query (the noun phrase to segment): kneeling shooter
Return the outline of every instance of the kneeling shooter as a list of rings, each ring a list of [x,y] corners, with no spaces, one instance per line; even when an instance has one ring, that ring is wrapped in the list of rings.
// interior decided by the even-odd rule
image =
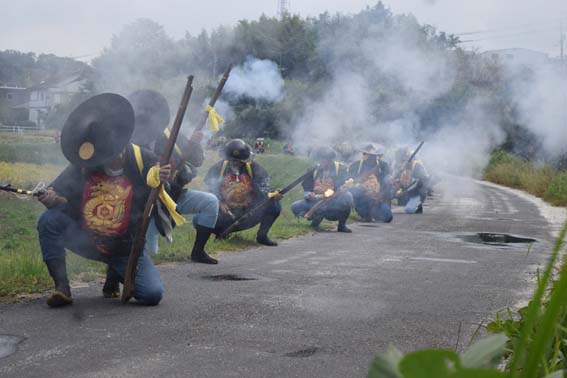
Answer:
[[[258,243],[269,246],[278,245],[268,237],[268,233],[281,211],[280,200],[284,197],[278,192],[270,192],[270,179],[266,170],[259,164],[252,160],[252,151],[250,146],[240,139],[234,139],[227,143],[224,150],[225,158],[210,168],[206,176],[205,181],[210,191],[219,198],[219,216],[214,231],[216,235],[226,236],[224,231],[243,215],[270,196],[273,200],[261,211],[255,212],[231,231],[239,231],[251,228],[260,223],[256,239]]]

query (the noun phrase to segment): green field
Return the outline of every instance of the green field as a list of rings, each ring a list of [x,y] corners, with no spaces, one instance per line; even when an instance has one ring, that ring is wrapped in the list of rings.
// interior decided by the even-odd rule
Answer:
[[[0,195],[0,205],[3,210],[0,215],[0,301],[16,300],[19,296],[34,293],[42,293],[53,285],[41,258],[36,229],[37,218],[45,208],[33,199],[18,199],[6,193]],[[63,169],[63,165],[24,163],[10,163],[0,161],[0,183],[11,183],[15,187],[33,188],[39,182],[48,183]],[[266,155],[257,156],[256,160],[266,168],[271,176],[273,189],[281,188],[305,172],[309,163],[298,158],[282,155]],[[307,222],[295,218],[289,210],[291,202],[302,196],[302,190],[298,187],[287,195],[282,202],[283,210],[281,215],[270,232],[270,236],[275,239],[283,239],[311,232]],[[160,242],[161,252],[154,258],[156,262],[175,261],[188,261],[194,237],[194,230],[190,222],[174,230],[174,242],[169,244],[163,238]],[[211,240],[208,245],[208,251],[217,256],[219,252],[236,251],[255,246],[256,228],[249,230],[237,233],[226,240]],[[71,280],[88,281],[99,278],[104,270],[104,266],[69,253],[68,266]],[[196,189],[204,189],[202,178],[209,166],[219,158],[213,155],[200,170],[200,174],[189,187]],[[58,153],[54,152],[54,160],[59,159]]]

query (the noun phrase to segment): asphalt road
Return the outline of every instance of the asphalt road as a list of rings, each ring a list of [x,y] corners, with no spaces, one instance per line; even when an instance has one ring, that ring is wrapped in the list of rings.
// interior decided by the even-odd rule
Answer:
[[[159,307],[148,308],[102,299],[99,286],[74,290],[75,305],[64,309],[48,309],[42,300],[0,307],[0,334],[23,338],[14,353],[0,360],[1,377],[272,377],[364,377],[374,355],[393,344],[405,352],[425,347],[464,348],[480,322],[492,316],[500,308],[516,305],[528,298],[537,266],[546,260],[551,242],[549,227],[534,205],[504,191],[474,184],[474,189],[458,195],[433,198],[428,202],[423,215],[397,214],[390,225],[361,224],[353,225],[354,234],[321,233],[283,242],[277,248],[259,248],[246,252],[221,255],[221,264],[217,266],[186,264],[160,267],[168,293]],[[538,239],[529,252],[527,244],[497,246],[472,243],[460,238],[478,232],[510,233]],[[8,354],[15,338],[0,337],[0,354]]]

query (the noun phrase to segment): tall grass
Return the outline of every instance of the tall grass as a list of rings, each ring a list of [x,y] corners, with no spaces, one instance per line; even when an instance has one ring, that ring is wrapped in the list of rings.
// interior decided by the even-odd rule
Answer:
[[[502,151],[496,151],[492,155],[488,166],[485,171],[484,178],[489,181],[502,185],[526,191],[541,198],[554,205],[559,206],[563,206],[567,205],[567,172],[561,172],[549,166],[535,164],[519,157]]]

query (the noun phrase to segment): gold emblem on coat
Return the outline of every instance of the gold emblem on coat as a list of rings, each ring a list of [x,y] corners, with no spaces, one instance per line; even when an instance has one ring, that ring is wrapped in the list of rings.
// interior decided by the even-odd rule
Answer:
[[[316,194],[323,194],[329,190],[334,190],[334,180],[331,178],[321,178],[323,179],[319,179],[315,180],[313,192]]]
[[[91,187],[87,198],[84,202],[83,211],[84,227],[89,230],[100,234],[110,236],[123,234],[126,230],[128,221],[124,218],[128,216],[126,207],[132,195],[132,187],[128,185],[123,186],[119,184],[107,181],[100,181]]]

